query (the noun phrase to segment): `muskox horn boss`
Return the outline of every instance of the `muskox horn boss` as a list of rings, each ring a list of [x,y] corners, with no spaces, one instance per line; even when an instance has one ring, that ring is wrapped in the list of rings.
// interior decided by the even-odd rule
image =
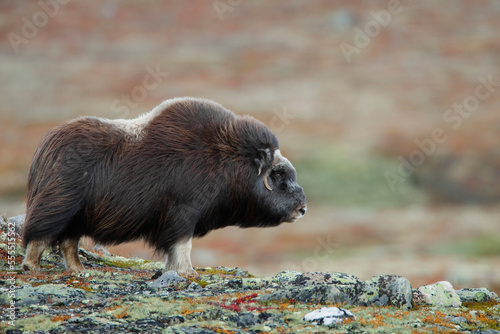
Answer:
[[[297,183],[295,167],[280,153],[277,139],[270,129],[258,120],[248,116],[238,116],[213,101],[193,98],[178,98],[165,101],[148,113],[131,120],[111,120],[94,117],[82,117],[58,126],[46,135],[35,152],[29,172],[26,220],[23,232],[23,244],[26,248],[23,269],[39,271],[42,251],[48,246],[57,241],[64,257],[66,268],[72,272],[84,269],[78,257],[78,241],[83,236],[89,236],[101,244],[115,244],[144,238],[157,252],[169,255],[165,268],[185,274],[195,274],[190,259],[192,237],[202,237],[212,230],[227,226],[252,227],[276,226],[284,222],[294,222],[305,214],[306,202],[303,190]]]

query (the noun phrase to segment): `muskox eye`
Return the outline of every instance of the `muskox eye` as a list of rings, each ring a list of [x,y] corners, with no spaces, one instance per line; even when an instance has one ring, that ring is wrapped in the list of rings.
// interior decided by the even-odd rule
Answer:
[[[284,179],[286,175],[283,171],[275,171],[273,174],[273,178],[280,181]]]

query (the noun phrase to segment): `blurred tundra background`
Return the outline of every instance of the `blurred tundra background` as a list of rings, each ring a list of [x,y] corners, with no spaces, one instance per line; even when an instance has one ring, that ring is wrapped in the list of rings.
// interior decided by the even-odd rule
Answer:
[[[409,278],[414,286],[447,280],[457,287],[487,287],[500,292],[500,142],[500,2],[453,0],[434,2],[396,0],[382,1],[266,1],[220,0],[136,2],[131,0],[98,2],[59,0],[5,0],[0,3],[0,215],[11,216],[23,213],[28,169],[33,154],[44,133],[56,125],[84,114],[112,118],[133,118],[153,108],[167,97],[190,96],[210,98],[240,114],[249,114],[267,123],[277,133],[282,149],[295,166],[309,202],[308,214],[296,223],[265,230],[226,228],[194,242],[193,259],[194,266],[236,265],[257,274],[274,274],[285,269],[347,272],[363,279],[382,274],[398,274]],[[151,251],[140,242],[111,247],[109,251],[132,257],[151,258]]]

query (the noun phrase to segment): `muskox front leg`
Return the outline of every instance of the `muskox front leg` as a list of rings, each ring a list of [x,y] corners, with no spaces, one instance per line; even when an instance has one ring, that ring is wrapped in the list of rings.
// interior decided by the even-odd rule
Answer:
[[[40,272],[40,263],[42,254],[46,247],[50,245],[50,240],[32,240],[27,244],[26,248],[25,257],[22,263],[23,270],[36,272]]]
[[[84,268],[79,259],[78,254],[78,247],[79,239],[64,239],[60,244],[60,248],[64,258],[66,269],[70,271],[76,272],[84,270]]]
[[[177,271],[179,275],[190,276],[198,276],[197,272],[193,269],[190,257],[192,246],[192,237],[190,237],[179,241],[171,247],[167,253],[168,255],[167,261],[164,269]]]

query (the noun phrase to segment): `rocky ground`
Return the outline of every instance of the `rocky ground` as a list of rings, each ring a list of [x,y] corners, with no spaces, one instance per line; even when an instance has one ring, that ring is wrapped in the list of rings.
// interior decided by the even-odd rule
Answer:
[[[256,277],[241,269],[224,267],[196,268],[199,276],[186,278],[178,276],[175,272],[164,272],[162,263],[114,256],[80,249],[81,259],[87,269],[81,273],[66,273],[57,249],[46,250],[42,259],[42,272],[37,274],[26,273],[20,270],[23,252],[14,221],[2,219],[0,241],[1,270],[0,279],[0,305],[2,312],[0,331],[7,333],[107,333],[112,331],[123,333],[145,332],[150,333],[318,333],[330,331],[344,333],[500,333],[500,300],[496,294],[486,289],[462,289],[457,291],[446,281],[416,288],[404,277],[393,275],[378,276],[363,281],[352,275],[341,273],[283,271],[272,277]]]

